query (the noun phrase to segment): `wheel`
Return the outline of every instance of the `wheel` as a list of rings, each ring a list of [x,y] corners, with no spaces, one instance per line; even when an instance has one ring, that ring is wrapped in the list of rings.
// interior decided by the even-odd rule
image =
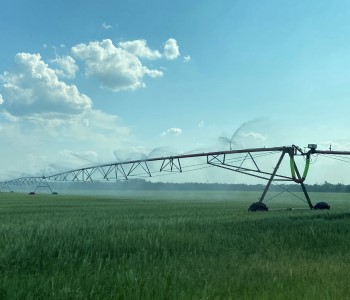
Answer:
[[[252,204],[251,205],[248,210],[249,211],[268,211],[268,207],[263,203],[259,202],[256,202]]]
[[[314,205],[314,209],[330,209],[330,205],[328,203],[324,202],[319,202]]]

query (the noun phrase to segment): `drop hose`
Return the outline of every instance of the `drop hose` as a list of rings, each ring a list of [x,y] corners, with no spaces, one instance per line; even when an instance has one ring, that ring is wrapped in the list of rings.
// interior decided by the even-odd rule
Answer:
[[[306,161],[304,171],[301,179],[297,178],[296,175],[295,166],[294,155],[291,153],[289,153],[290,157],[290,165],[292,178],[294,182],[299,183],[303,183],[305,180],[307,176],[309,168],[310,162],[310,153],[307,153],[306,157]]]

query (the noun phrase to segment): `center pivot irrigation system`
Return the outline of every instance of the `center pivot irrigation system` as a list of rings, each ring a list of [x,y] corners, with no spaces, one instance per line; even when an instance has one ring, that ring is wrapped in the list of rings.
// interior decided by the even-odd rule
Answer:
[[[326,202],[319,202],[313,206],[304,183],[308,173],[311,160],[311,158],[320,155],[335,159],[340,156],[350,156],[350,151],[317,150],[317,145],[309,143],[308,147],[303,150],[299,147],[294,145],[268,148],[257,148],[222,151],[150,158],[90,166],[50,175],[46,176],[30,176],[7,180],[1,182],[0,193],[5,189],[11,190],[10,186],[31,184],[36,186],[35,190],[29,194],[34,194],[37,190],[42,188],[49,189],[52,194],[56,194],[51,188],[50,183],[55,182],[83,182],[125,180],[132,178],[156,177],[163,175],[168,175],[164,173],[182,173],[212,167],[218,167],[231,171],[268,181],[258,201],[249,206],[249,211],[269,210],[264,202],[265,197],[272,183],[279,182],[291,182],[300,185],[306,200],[300,199],[307,203],[310,209],[329,209],[330,207]],[[266,157],[275,154],[280,154],[276,163],[271,172],[271,167],[261,166],[259,161],[262,157]],[[281,172],[281,162],[287,157],[289,157],[289,170],[287,175]],[[191,158],[207,159],[198,164],[190,165],[185,166],[183,161]],[[298,169],[295,158],[300,157],[304,159],[305,163],[304,169],[302,173]],[[281,185],[284,190],[289,192],[289,190]],[[350,163],[350,160],[342,160]]]

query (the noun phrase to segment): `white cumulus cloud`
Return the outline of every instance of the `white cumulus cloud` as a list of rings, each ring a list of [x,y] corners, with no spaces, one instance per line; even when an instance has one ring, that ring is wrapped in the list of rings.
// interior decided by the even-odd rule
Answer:
[[[188,55],[184,57],[184,62],[189,62],[191,59],[192,58]]]
[[[177,58],[180,54],[178,45],[176,40],[172,38],[170,38],[165,42],[164,49],[164,55],[166,58],[167,59],[172,60]]]
[[[177,136],[182,134],[182,130],[179,128],[170,128],[168,129],[160,134],[162,135],[160,136],[164,136],[171,135]]]
[[[0,106],[4,101],[3,96],[0,94]]]
[[[159,77],[163,75],[163,72],[156,70],[152,70],[143,65],[136,55],[131,53],[120,47],[115,46],[110,39],[106,39],[100,42],[91,42],[87,44],[80,44],[72,48],[73,55],[84,62],[86,70],[86,75],[97,78],[103,87],[107,88],[113,91],[130,90],[134,90],[145,86],[142,78],[147,75],[153,78]]]
[[[121,42],[120,41],[119,46],[124,49],[128,52],[138,57],[143,58],[154,60],[155,59],[159,59],[162,57],[161,53],[157,50],[151,50],[147,45],[147,44],[146,40],[133,40],[135,41],[131,41]]]
[[[87,96],[79,92],[75,85],[69,85],[64,82],[59,80],[55,71],[49,67],[42,59],[40,54],[18,53],[15,57],[16,66],[14,73],[4,72],[0,77],[1,84],[0,89],[1,93],[6,100],[3,104],[4,109],[14,116],[22,116],[38,114],[41,115],[49,113],[66,114],[70,115],[79,114],[87,110],[91,109],[92,103],[91,99]]]
[[[59,68],[55,70],[57,75],[67,78],[71,79],[75,78],[76,73],[79,69],[75,62],[75,60],[70,56],[59,56],[49,62],[56,64]]]

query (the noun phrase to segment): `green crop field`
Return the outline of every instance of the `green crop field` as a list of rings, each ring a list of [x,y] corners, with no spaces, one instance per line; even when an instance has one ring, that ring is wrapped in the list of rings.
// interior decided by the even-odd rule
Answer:
[[[330,211],[290,210],[248,213],[247,207],[258,198],[259,193],[217,192],[139,192],[131,194],[125,193],[115,196],[96,196],[30,195],[13,193],[0,193],[0,299],[350,299],[350,194],[310,194],[313,201],[327,201],[332,207]],[[307,208],[306,204],[290,195],[284,195],[266,202],[270,208],[302,207]]]

